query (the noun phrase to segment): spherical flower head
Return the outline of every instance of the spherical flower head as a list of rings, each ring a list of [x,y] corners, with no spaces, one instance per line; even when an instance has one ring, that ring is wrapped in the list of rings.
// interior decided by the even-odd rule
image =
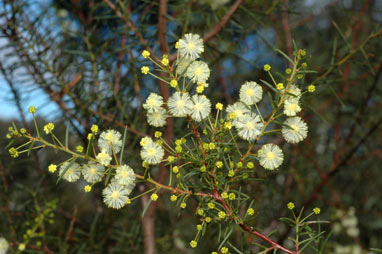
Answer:
[[[96,158],[99,163],[105,166],[108,166],[110,163],[112,159],[110,155],[105,151],[101,151],[101,152],[97,154]]]
[[[16,148],[12,147],[9,149],[9,153],[11,157],[16,158],[20,155],[19,154]]]
[[[316,88],[315,89],[315,85],[312,84],[308,86],[308,92],[312,93],[315,92]]]
[[[197,231],[201,231],[203,228],[204,227],[200,224],[199,223],[196,227]]]
[[[269,64],[265,64],[264,66],[264,70],[268,72],[269,71],[271,70],[271,66]]]
[[[134,186],[135,184],[134,182],[136,178],[133,170],[130,166],[126,165],[122,165],[117,167],[115,178],[118,184],[127,186],[132,185]]]
[[[287,205],[287,207],[289,210],[293,210],[295,208],[295,204],[293,202],[289,202]]]
[[[160,131],[155,131],[154,136],[156,137],[154,138],[158,138],[162,137],[162,132]]]
[[[295,144],[303,140],[307,137],[308,129],[307,125],[301,118],[297,116],[298,117],[293,117],[289,118],[285,121],[283,126],[282,129],[282,135],[287,142]]]
[[[164,66],[168,66],[169,62],[169,59],[164,57],[163,57],[161,61],[162,65]]]
[[[284,158],[282,151],[277,145],[271,144],[267,144],[262,146],[261,151],[259,154],[260,165],[269,170],[273,170],[277,168],[281,165],[283,161],[283,156]]]
[[[183,151],[182,147],[177,145],[175,148],[175,150],[178,154],[179,153]]]
[[[174,166],[172,170],[173,172],[173,173],[177,174],[179,171],[178,167],[176,166]]]
[[[191,118],[197,122],[199,122],[204,119],[207,118],[211,111],[211,104],[208,98],[202,95],[194,95],[192,97],[192,101],[191,112],[190,114]]]
[[[220,251],[222,251],[220,252],[224,254],[228,253],[228,248],[226,247],[222,247]]]
[[[161,109],[162,109],[163,101],[163,97],[155,93],[150,93],[150,94],[143,105],[143,108],[147,110],[149,112],[155,112]]]
[[[235,171],[231,169],[231,170],[228,171],[228,177],[233,177],[235,175]]]
[[[247,214],[251,216],[254,215],[254,209],[253,208],[249,208],[247,211]]]
[[[142,74],[146,74],[145,75],[149,73],[149,67],[145,66],[144,66],[140,68],[142,69],[141,70]]]
[[[261,133],[264,126],[263,122],[262,122],[260,117],[254,113],[249,113],[251,114],[246,114],[236,120],[234,123],[235,126],[238,131],[238,135],[245,140],[251,141],[257,138],[257,136]]]
[[[204,215],[204,210],[199,208],[197,211],[197,214],[201,216]]]
[[[80,146],[76,146],[76,150],[78,153],[82,153],[84,151],[84,147],[79,145]]]
[[[179,40],[179,53],[181,57],[188,57],[193,60],[194,60],[200,57],[201,53],[204,52],[204,47],[202,38],[198,35],[196,34],[188,33],[183,36],[183,38]]]
[[[180,76],[185,76],[186,74],[186,72],[190,65],[193,61],[192,59],[185,57],[181,57],[183,58],[178,59],[176,63],[176,74]]]
[[[126,205],[128,199],[128,195],[130,194],[132,190],[125,187],[125,186],[121,185],[116,182],[112,182],[108,184],[108,186],[102,191],[103,199],[104,203],[109,207],[117,209],[119,209]]]
[[[26,248],[26,244],[24,243],[20,243],[18,246],[18,250],[20,251],[24,251]]]
[[[217,161],[215,165],[216,165],[217,168],[222,168],[223,166],[223,162],[221,161]]]
[[[190,245],[192,248],[196,248],[197,246],[197,242],[194,240],[193,239],[190,243]]]
[[[254,104],[259,102],[262,98],[263,91],[261,86],[255,82],[253,81],[246,81],[242,86],[240,90],[240,101],[241,101],[248,105],[254,105]]]
[[[221,196],[223,199],[227,199],[228,197],[228,193],[227,192],[223,192],[221,195]]]
[[[230,118],[231,119],[232,119],[234,124],[235,124],[237,120],[243,116],[245,114],[249,114],[250,112],[250,111],[244,104],[240,102],[237,102],[231,105],[228,105],[226,111]]]
[[[225,122],[224,125],[224,129],[229,130],[232,128],[232,123],[228,121],[229,122]]]
[[[200,172],[204,173],[205,171],[206,173],[206,165],[205,167],[204,165],[200,167]]]
[[[209,217],[205,217],[205,221],[208,223],[209,223],[213,220]]]
[[[101,150],[105,151],[109,154],[112,154],[112,152],[117,153],[121,150],[122,145],[121,134],[117,131],[111,129],[101,133],[101,134],[98,141],[98,146],[99,146]]]
[[[175,157],[173,156],[168,156],[167,160],[168,160],[169,163],[172,163],[175,159]]]
[[[175,195],[171,195],[170,198],[171,201],[174,202],[176,201],[178,197]]]
[[[151,195],[151,200],[155,202],[156,200],[157,202],[158,197],[159,196],[155,193]]]
[[[87,164],[83,166],[82,170],[82,174],[83,174],[85,180],[90,183],[95,183],[101,181],[105,170],[105,167],[102,165],[98,163],[92,162],[88,162]]]
[[[87,138],[89,141],[94,137],[93,133],[88,133]]]
[[[284,111],[283,111],[285,115],[290,116],[296,116],[297,113],[301,111],[301,107],[299,106],[299,102],[297,98],[291,98],[287,100],[285,100],[284,105]]]
[[[36,110],[35,106],[30,106],[29,109],[29,113],[30,113],[34,114],[36,111]]]
[[[91,127],[91,132],[95,134],[97,134],[99,130],[99,127],[98,126],[93,124]]]
[[[161,107],[156,110],[157,111],[148,112],[147,115],[147,120],[149,124],[150,125],[156,127],[162,127],[166,125],[167,111],[163,108]]]
[[[143,137],[140,142],[140,145],[143,147],[147,145],[148,144],[153,143],[153,140],[149,137]]]
[[[279,91],[284,89],[284,87],[283,83],[278,83],[276,86],[277,90],[279,90]]]
[[[143,50],[142,55],[145,59],[149,57],[150,56],[150,52],[146,50]]]
[[[204,86],[202,85],[198,85],[196,89],[196,93],[200,94],[203,93],[204,89]]]
[[[81,173],[81,170],[80,165],[74,162],[75,163],[68,162],[64,162],[66,163],[62,164],[59,171],[59,175],[62,176],[63,179],[69,182],[73,182],[77,181],[80,177]]]
[[[170,86],[174,88],[175,88],[179,85],[178,84],[177,80],[173,79],[170,81]]]
[[[151,165],[155,165],[160,163],[162,161],[164,154],[164,149],[156,143],[152,142],[154,143],[149,143],[142,148],[140,154],[142,160]]]
[[[320,208],[317,207],[313,209],[314,214],[318,215],[319,213],[320,215]]]
[[[223,110],[223,104],[219,102],[219,103],[216,104],[215,107],[217,110]]]
[[[56,172],[57,168],[57,165],[53,164],[51,164],[48,166],[48,170],[51,174],[52,173]]]
[[[209,209],[214,209],[215,208],[215,204],[213,202],[209,202],[207,206],[208,206]]]
[[[197,83],[205,83],[208,79],[210,75],[210,70],[208,66],[205,62],[201,61],[195,61],[191,63],[186,72],[186,76],[194,82]]]
[[[184,202],[183,201],[180,205],[180,206],[182,209],[186,208],[187,204]]]
[[[214,150],[216,147],[216,146],[212,141],[210,144],[209,142],[209,146],[208,144],[210,150]]]
[[[189,114],[190,114],[193,107],[193,102],[192,102],[188,93],[185,93],[175,92],[169,99],[167,103],[168,105],[169,111],[173,116],[178,117],[184,117]]]
[[[254,163],[252,162],[248,162],[247,164],[247,168],[251,169],[254,168]]]
[[[218,212],[218,216],[220,219],[224,219],[226,217],[226,213],[224,211],[220,211]]]
[[[55,127],[53,123],[50,123],[46,124],[43,128],[44,132],[47,134],[52,133],[52,132],[54,128]]]
[[[85,193],[86,192],[90,192],[92,188],[90,185],[86,185],[84,188]]]
[[[289,75],[290,73],[291,75],[292,70],[289,68],[288,67],[285,71],[285,73]]]
[[[0,254],[6,254],[8,250],[9,246],[9,245],[6,239],[2,237],[0,237]]]
[[[230,193],[229,196],[229,200],[235,200],[236,199],[236,195],[234,193]]]

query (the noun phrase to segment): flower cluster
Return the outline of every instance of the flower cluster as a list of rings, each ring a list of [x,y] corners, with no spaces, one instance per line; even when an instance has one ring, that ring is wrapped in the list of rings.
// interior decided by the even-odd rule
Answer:
[[[0,237],[0,254],[6,254],[9,247],[9,245],[6,239],[2,237]]]

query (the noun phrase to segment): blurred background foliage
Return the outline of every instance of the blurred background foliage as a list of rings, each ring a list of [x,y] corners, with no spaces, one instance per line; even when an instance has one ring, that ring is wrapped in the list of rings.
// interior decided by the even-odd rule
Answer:
[[[291,232],[278,218],[289,215],[285,205],[292,200],[298,209],[303,207],[309,212],[315,206],[322,208],[320,218],[332,221],[324,230],[333,232],[325,253],[367,253],[372,248],[382,248],[381,179],[380,172],[382,152],[382,104],[382,54],[381,26],[382,22],[382,2],[377,0],[270,0],[186,0],[162,1],[134,0],[0,0],[0,85],[6,92],[0,104],[2,111],[8,111],[10,101],[18,113],[1,121],[0,202],[0,236],[6,237],[12,247],[9,253],[16,253],[18,243],[27,242],[26,253],[209,253],[218,247],[218,229],[211,226],[195,251],[188,248],[188,242],[194,238],[197,221],[193,214],[197,203],[192,203],[182,212],[169,202],[169,193],[163,193],[142,219],[141,213],[149,198],[145,197],[118,211],[107,209],[101,202],[101,184],[90,193],[83,193],[84,183],[73,184],[62,182],[56,184],[56,178],[47,172],[48,164],[61,162],[66,155],[49,150],[43,150],[12,160],[5,148],[9,141],[4,137],[13,119],[19,126],[34,131],[27,110],[31,103],[40,102],[36,115],[56,122],[57,132],[63,138],[66,122],[71,122],[71,147],[84,143],[91,124],[98,124],[102,130],[115,128],[122,132],[126,126],[129,134],[125,154],[129,164],[139,172],[141,168],[137,150],[141,136],[155,132],[146,124],[141,105],[150,92],[157,92],[168,98],[169,89],[152,78],[141,75],[140,69],[145,63],[140,55],[142,49],[151,48],[154,55],[173,54],[175,42],[185,33],[190,32],[204,35],[205,47],[203,59],[210,64],[211,75],[206,93],[215,102],[231,103],[238,98],[238,90],[245,80],[269,80],[261,66],[270,64],[274,73],[283,74],[289,64],[276,48],[291,56],[295,46],[305,49],[311,57],[307,63],[312,72],[304,77],[300,85],[304,87],[312,83],[316,85],[316,92],[303,98],[304,117],[309,127],[309,138],[298,145],[290,145],[277,138],[273,141],[283,146],[285,154],[285,162],[278,172],[266,172],[259,168],[253,175],[265,181],[248,182],[243,187],[255,199],[256,219],[251,223],[262,233],[271,233],[272,238],[288,246],[288,236]],[[260,241],[238,231],[228,238],[243,253],[257,253]],[[184,127],[182,121],[167,124],[164,135],[168,139],[179,136]],[[166,168],[161,166],[152,174],[162,182],[167,178]],[[146,186],[138,183],[135,194],[143,192]]]

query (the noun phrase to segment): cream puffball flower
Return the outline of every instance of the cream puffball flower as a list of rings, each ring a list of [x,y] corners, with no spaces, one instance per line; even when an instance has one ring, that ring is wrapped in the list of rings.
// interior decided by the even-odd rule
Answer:
[[[233,121],[234,123],[241,117],[245,114],[249,114],[250,112],[250,111],[244,104],[240,102],[236,102],[236,103],[227,106],[226,111],[228,115],[229,119],[233,119],[235,121]]]
[[[193,60],[197,59],[204,50],[203,40],[200,36],[196,34],[188,33],[189,34],[185,34],[183,38],[179,40],[179,52],[181,57],[188,57]]]
[[[173,116],[178,117],[184,117],[189,114],[191,113],[192,103],[192,102],[188,93],[185,93],[175,92],[169,99],[167,103],[168,105],[169,111]]]
[[[161,107],[163,104],[163,97],[155,93],[151,93],[146,100],[147,101],[143,104],[143,108],[147,110],[149,112],[155,112],[161,109]]]
[[[101,152],[97,154],[96,158],[99,163],[105,166],[108,166],[110,163],[112,159],[110,155],[105,151],[102,150]]]
[[[303,140],[307,137],[308,129],[307,124],[299,117],[292,117],[287,119],[283,124],[287,125],[282,127],[282,134],[285,140],[290,143],[297,143]]]
[[[149,164],[153,165],[158,164],[162,161],[164,154],[164,149],[156,143],[152,142],[153,143],[148,143],[147,145],[143,146],[141,150],[140,155],[143,161]]]
[[[2,237],[0,237],[0,254],[6,254],[7,250],[8,252],[9,245],[6,239]]]
[[[85,180],[89,183],[95,183],[101,181],[105,168],[103,165],[93,162],[89,162],[89,163],[83,166],[82,173],[84,177]]]
[[[284,111],[283,111],[285,115],[290,116],[296,116],[297,113],[301,111],[301,107],[299,106],[299,102],[297,98],[290,98],[284,102]]]
[[[283,160],[283,153],[281,149],[276,145],[272,144],[267,144],[262,146],[261,150],[259,152],[259,159],[260,165],[264,167],[266,169],[273,170],[277,168],[282,164]]]
[[[264,125],[261,120],[259,116],[253,113],[249,114],[246,114],[238,118],[238,119],[234,124],[234,125],[237,129],[238,133],[239,136],[244,139],[250,141],[256,139],[257,137],[261,132]]]
[[[161,107],[156,110],[157,111],[149,112],[147,114],[147,120],[150,125],[156,127],[163,127],[166,123],[167,112],[166,111],[164,108]]]
[[[242,86],[240,90],[240,101],[241,101],[248,105],[252,105],[260,101],[262,98],[263,91],[261,86],[255,82],[253,81],[246,81]]]
[[[66,162],[60,166],[59,175],[62,176],[63,179],[69,182],[73,182],[77,181],[80,177],[81,173],[80,165],[76,163],[75,162],[70,165],[70,162]]]
[[[112,152],[117,153],[121,150],[122,144],[121,135],[118,131],[112,130],[111,129],[101,133],[101,134],[98,141],[98,146],[99,146],[101,150],[107,152],[108,154],[112,154]]]
[[[188,68],[191,64],[194,61],[189,58],[185,57],[181,57],[183,58],[177,60],[176,65],[176,73],[181,76],[186,76],[186,72]]]
[[[187,70],[186,74],[188,78],[192,80],[194,82],[199,84],[200,83],[205,83],[209,77],[210,75],[210,70],[208,66],[205,62],[201,61],[196,61],[192,63],[191,63]]]
[[[136,185],[134,183],[136,177],[135,176],[133,169],[127,165],[122,165],[117,168],[115,178],[114,178],[118,184],[123,185],[134,185],[132,186]]]
[[[204,119],[210,114],[211,110],[211,104],[209,100],[206,96],[200,95],[195,95],[193,96],[192,97],[192,104],[193,102],[191,113],[190,115],[192,119],[198,122],[199,122],[203,119]]]
[[[128,200],[128,196],[131,192],[133,190],[125,187],[126,186],[121,185],[114,181],[115,182],[112,182],[102,191],[104,203],[109,207],[117,209],[119,209],[126,205],[126,204]]]

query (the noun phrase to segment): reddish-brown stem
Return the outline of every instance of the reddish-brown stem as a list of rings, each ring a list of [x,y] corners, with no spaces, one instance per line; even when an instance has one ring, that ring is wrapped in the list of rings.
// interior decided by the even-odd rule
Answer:
[[[286,248],[274,241],[268,237],[255,230],[251,227],[247,226],[244,224],[239,224],[240,227],[245,231],[267,242],[273,246],[273,247],[282,251],[286,253],[292,254],[296,254],[299,252],[292,251]]]

